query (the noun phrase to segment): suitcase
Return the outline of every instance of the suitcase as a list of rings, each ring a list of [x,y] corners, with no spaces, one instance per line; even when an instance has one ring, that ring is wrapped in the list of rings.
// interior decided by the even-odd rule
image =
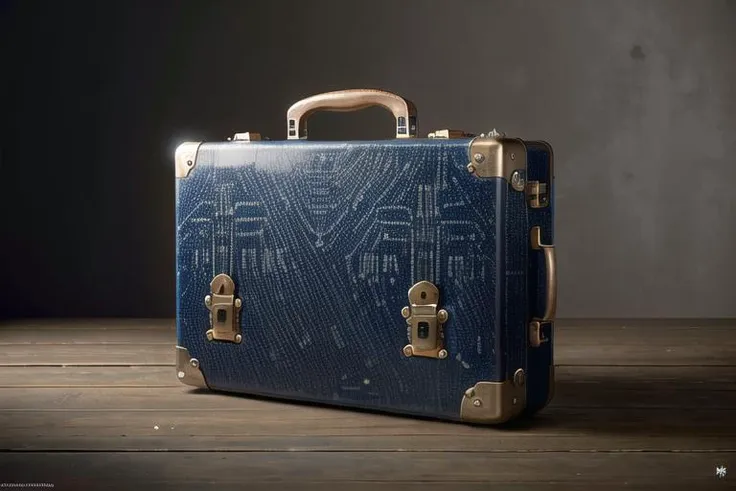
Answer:
[[[548,143],[508,137],[495,131],[477,136],[445,129],[418,139],[415,107],[409,100],[385,91],[364,89],[323,93],[297,102],[287,112],[287,140],[273,142],[255,133],[241,133],[223,142],[186,142],[176,149],[177,377],[185,384],[210,390],[478,424],[497,424],[540,411],[554,394],[553,331],[556,301],[556,265],[553,241],[553,151]],[[397,138],[383,141],[311,141],[306,138],[308,116],[318,111],[353,111],[371,106],[380,106],[394,114]]]

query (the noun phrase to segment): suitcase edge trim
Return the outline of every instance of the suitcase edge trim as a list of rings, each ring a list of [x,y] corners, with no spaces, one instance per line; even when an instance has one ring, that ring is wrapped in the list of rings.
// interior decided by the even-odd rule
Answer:
[[[200,368],[199,362],[196,358],[192,358],[187,348],[176,346],[176,363],[177,377],[183,384],[205,389],[209,389],[208,385]]]
[[[524,411],[526,404],[525,372],[519,368],[512,379],[501,382],[494,382],[482,381],[465,391],[461,401],[460,418],[462,422],[482,424],[498,424],[507,422],[515,418]]]

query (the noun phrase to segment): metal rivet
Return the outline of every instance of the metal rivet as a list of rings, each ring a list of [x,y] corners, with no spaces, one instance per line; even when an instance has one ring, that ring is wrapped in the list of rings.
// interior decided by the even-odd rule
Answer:
[[[437,315],[437,318],[440,323],[444,323],[446,322],[448,318],[448,314],[446,310],[443,309],[439,311]]]
[[[188,160],[187,163],[188,166],[192,166],[193,165],[193,161],[192,160]]]
[[[403,352],[405,356],[410,357],[413,355],[413,348],[410,346],[406,346],[403,348]]]
[[[481,400],[477,399],[476,398],[473,402],[473,405],[476,407],[480,407],[482,404]]]
[[[516,386],[523,386],[525,383],[525,373],[523,369],[518,369],[514,374],[513,381]]]
[[[443,349],[439,351],[438,354],[439,359],[443,359],[447,358],[448,354],[448,352],[444,349]]]
[[[409,318],[411,313],[410,308],[407,306],[403,308],[401,312],[402,317],[407,318]]]
[[[479,153],[475,153],[473,157],[473,158],[476,163],[481,163],[485,160],[485,156],[483,154]]]
[[[241,299],[237,298],[236,298],[234,302],[234,304],[236,308],[240,308],[242,306],[242,302]]]
[[[210,295],[207,295],[205,298],[205,303],[207,307],[211,306],[211,302],[212,300]]]
[[[515,160],[515,153],[511,152],[513,153],[510,153],[510,158],[511,160]]]
[[[190,360],[190,364],[193,368],[197,369],[199,366],[199,362],[197,359],[193,358],[191,359]]]
[[[212,331],[208,331],[206,334],[207,339],[210,341],[212,341],[214,339],[214,335]]]
[[[186,375],[185,372],[181,371],[177,371],[179,372],[177,374],[179,379],[183,379],[185,376]]]
[[[467,167],[468,172],[473,173],[474,173],[476,169],[474,165],[471,163],[472,164],[468,164]]]
[[[523,171],[517,170],[512,173],[511,179],[511,184],[513,189],[517,191],[523,191],[525,188],[525,179]]]
[[[241,334],[237,334],[235,337],[235,342],[237,343],[241,343],[242,341],[242,336]]]
[[[515,396],[512,400],[512,405],[516,405],[517,403],[518,402],[516,397]]]

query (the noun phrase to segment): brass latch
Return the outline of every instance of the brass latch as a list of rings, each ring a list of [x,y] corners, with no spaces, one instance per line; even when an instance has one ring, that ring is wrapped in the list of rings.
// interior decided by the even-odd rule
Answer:
[[[546,183],[542,183],[538,181],[528,181],[526,187],[526,192],[528,201],[531,208],[543,208],[549,205],[548,186]]]
[[[552,323],[534,320],[529,324],[529,340],[531,347],[535,348],[539,347],[544,343],[549,342],[549,336],[544,334],[543,330],[544,326],[549,326],[550,331],[552,328]]]
[[[475,135],[459,130],[444,129],[440,130],[437,130],[428,134],[428,138],[433,139],[452,139],[467,138],[475,136]]]
[[[443,326],[449,317],[445,309],[438,309],[439,299],[439,289],[433,284],[427,281],[421,281],[410,288],[408,295],[410,306],[404,307],[401,313],[408,325],[407,332],[410,343],[403,348],[403,352],[407,357],[416,356],[444,359],[449,355],[443,346],[444,337],[443,332]]]
[[[228,138],[229,141],[261,141],[262,139],[260,133],[252,132],[243,132],[241,133],[236,133],[232,138]]]
[[[205,304],[210,312],[210,320],[211,328],[206,333],[208,341],[225,341],[239,343],[243,340],[240,331],[240,312],[242,304],[241,299],[235,297],[235,285],[232,279],[226,274],[219,274],[210,282],[211,294],[205,297]]]

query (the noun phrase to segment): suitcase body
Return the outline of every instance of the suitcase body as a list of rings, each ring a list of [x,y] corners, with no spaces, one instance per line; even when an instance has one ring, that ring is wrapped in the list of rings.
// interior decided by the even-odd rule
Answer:
[[[416,138],[414,105],[392,94],[362,90],[322,94],[293,105],[287,118],[288,141],[260,141],[254,134],[225,142],[182,144],[176,152],[177,376],[183,383],[208,389],[474,423],[500,423],[542,409],[552,397],[554,382],[552,331],[556,298],[556,277],[553,241],[553,159],[550,145],[493,135],[436,134],[434,138]],[[377,104],[395,112],[398,138],[384,141],[320,142],[304,139],[306,117],[316,110],[352,110]]]

